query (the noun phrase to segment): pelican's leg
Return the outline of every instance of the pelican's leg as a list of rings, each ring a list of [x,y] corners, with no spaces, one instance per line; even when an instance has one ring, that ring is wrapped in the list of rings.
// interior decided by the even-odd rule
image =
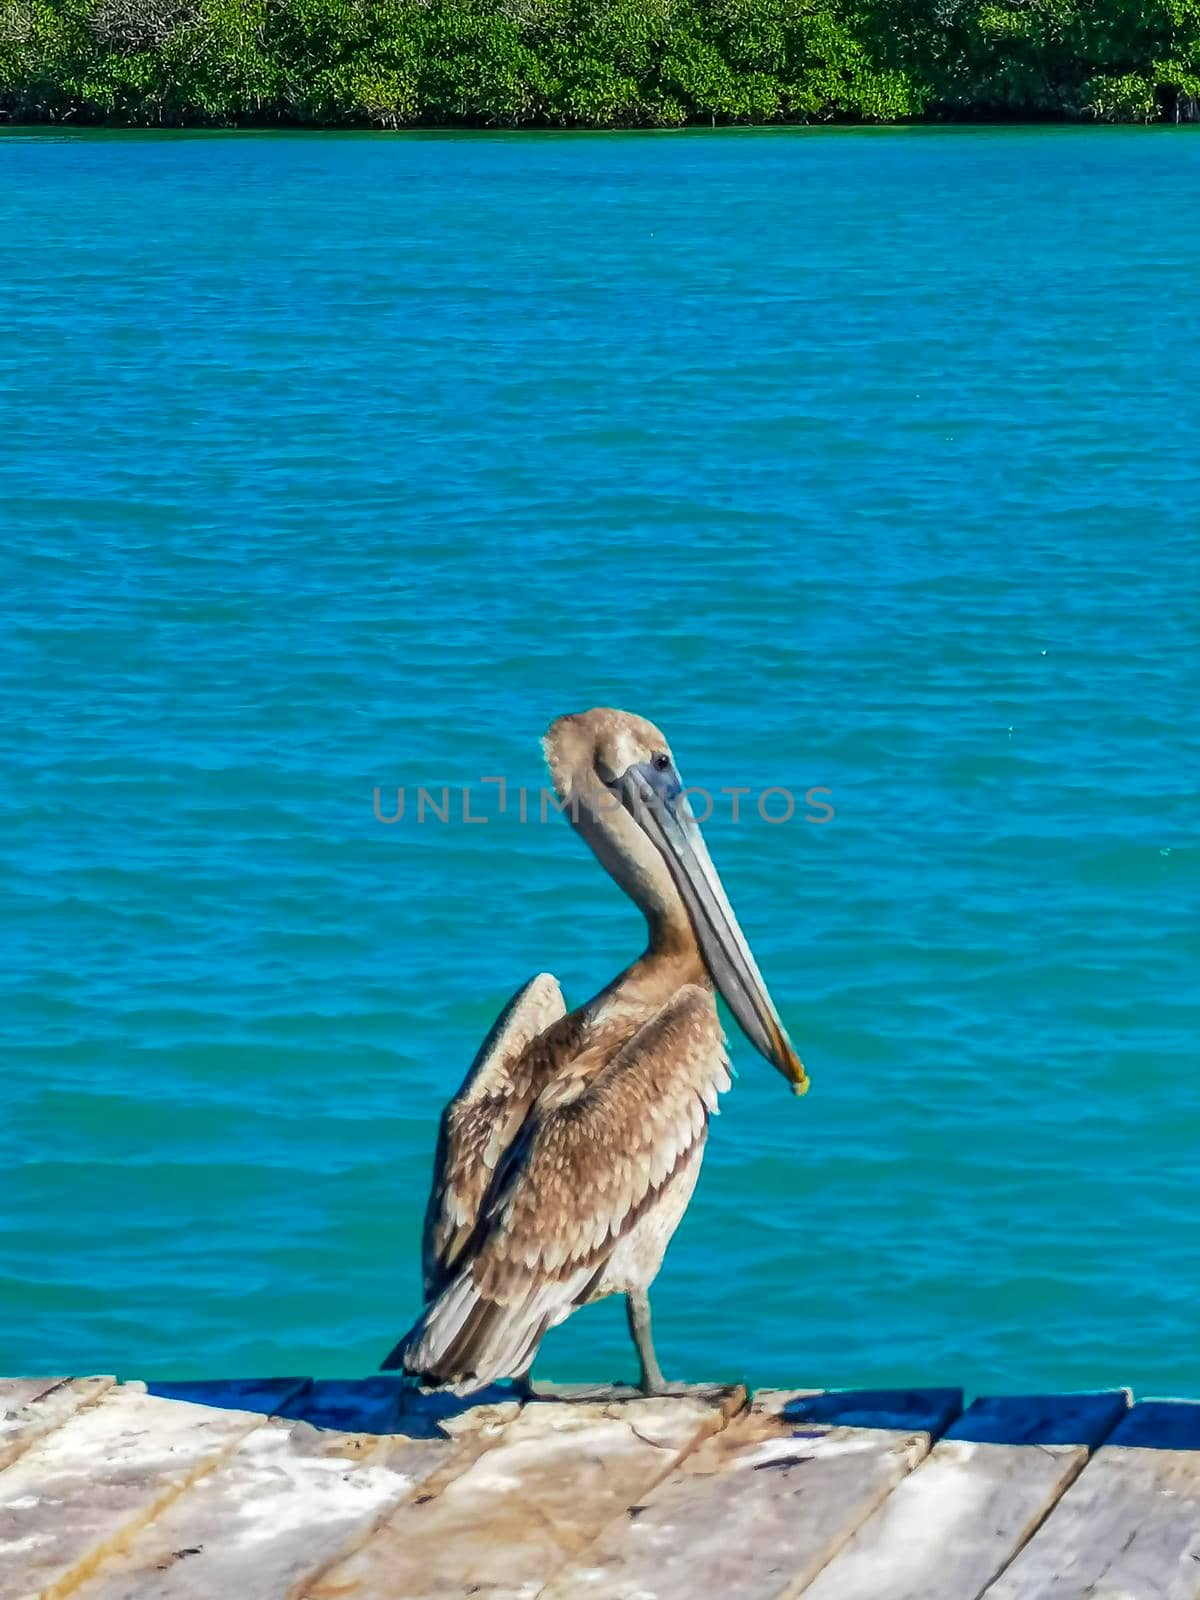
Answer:
[[[629,1329],[638,1354],[641,1366],[640,1389],[648,1396],[663,1394],[667,1389],[655,1354],[652,1337],[650,1305],[647,1291],[643,1289],[626,1293],[626,1303]]]

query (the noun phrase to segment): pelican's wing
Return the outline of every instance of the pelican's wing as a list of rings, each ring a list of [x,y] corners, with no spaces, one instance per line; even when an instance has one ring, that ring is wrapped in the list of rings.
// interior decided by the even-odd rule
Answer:
[[[542,1037],[566,1014],[560,986],[552,975],[542,973],[525,985],[505,1007],[482,1045],[460,1089],[443,1113],[435,1158],[433,1184],[425,1220],[423,1259],[426,1299],[431,1298],[444,1285],[474,1231],[480,1209],[501,1157],[518,1133],[530,1107],[560,1058],[555,1039]]]
[[[526,1370],[544,1332],[568,1314],[593,1289],[615,1247],[656,1200],[705,1136],[708,1115],[730,1080],[724,1039],[710,994],[689,985],[629,1039],[597,1077],[573,1099],[564,1098],[562,1078],[542,1096],[504,1166],[473,1251],[397,1352],[408,1370],[471,1387]]]

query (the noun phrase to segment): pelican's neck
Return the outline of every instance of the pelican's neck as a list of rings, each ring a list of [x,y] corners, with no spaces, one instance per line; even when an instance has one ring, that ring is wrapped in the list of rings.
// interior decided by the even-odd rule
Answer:
[[[674,966],[689,972],[704,970],[698,943],[692,925],[681,900],[676,893],[674,903],[665,914],[657,909],[640,908],[646,917],[648,932],[648,946],[641,960],[657,964]],[[682,981],[692,981],[689,976]]]
[[[651,1005],[661,1005],[686,983],[711,984],[689,916],[659,852],[625,810],[606,805],[596,809],[580,806],[575,823],[608,873],[640,909],[647,922],[648,944],[636,961],[619,975],[607,992],[617,989]]]
[[[613,987],[652,1010],[665,1004],[686,984],[695,984],[711,988],[712,982],[702,960],[698,946],[689,926],[686,939],[664,935],[652,925],[650,943],[642,955],[619,975]]]

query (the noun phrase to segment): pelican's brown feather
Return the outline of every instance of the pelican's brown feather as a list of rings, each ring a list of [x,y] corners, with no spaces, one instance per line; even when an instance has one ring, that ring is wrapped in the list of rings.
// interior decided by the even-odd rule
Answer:
[[[471,1269],[481,1295],[504,1302],[534,1280],[569,1279],[609,1255],[706,1136],[708,1114],[730,1082],[724,1040],[712,995],[697,985],[687,985],[634,1033],[591,1082],[559,1078],[544,1089],[511,1156],[512,1167],[493,1203]]]
[[[434,1162],[434,1177],[425,1220],[423,1259],[426,1300],[433,1298],[447,1282],[475,1230],[481,1207],[502,1157],[518,1133],[536,1097],[573,1049],[575,1028],[563,1025],[565,1006],[559,984],[552,975],[543,973],[530,980],[505,1007],[482,1045],[460,1089],[443,1112]]]
[[[544,1333],[590,1297],[625,1289],[620,1251],[630,1246],[640,1227],[657,1232],[648,1249],[659,1260],[683,1207],[669,1203],[674,1186],[685,1204],[718,1094],[730,1085],[725,1045],[712,995],[699,985],[685,985],[592,1074],[573,1060],[544,1088],[503,1161],[474,1234],[455,1272],[389,1360],[434,1381],[453,1383],[465,1392],[525,1368]]]

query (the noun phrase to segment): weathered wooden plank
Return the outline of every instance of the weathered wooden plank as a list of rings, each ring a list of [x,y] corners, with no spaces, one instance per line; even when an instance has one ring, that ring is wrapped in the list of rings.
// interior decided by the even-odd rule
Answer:
[[[7,1414],[28,1404],[49,1390],[69,1380],[62,1378],[44,1378],[15,1378],[0,1379],[0,1419],[4,1418]]]
[[[468,1444],[473,1434],[494,1435],[519,1409],[511,1400],[506,1407],[477,1406],[461,1422],[457,1435],[410,1439],[367,1434],[345,1435],[276,1419],[244,1438],[225,1460],[175,1501],[134,1539],[128,1550],[109,1559],[75,1592],[79,1600],[210,1600],[223,1596],[263,1600],[293,1600],[333,1562],[357,1547],[389,1510],[415,1491],[458,1450],[464,1467],[479,1453]]]
[[[59,1600],[92,1571],[107,1552],[119,1548],[188,1486],[264,1420],[259,1416],[210,1408],[148,1396],[139,1385],[116,1388],[34,1443],[0,1475],[0,1600]]]
[[[630,1506],[545,1592],[556,1600],[693,1600],[701,1573],[704,1593],[737,1596],[737,1600],[768,1600],[799,1593],[859,1525],[928,1451],[931,1439],[956,1415],[962,1401],[959,1391],[836,1396],[760,1392],[752,1408],[701,1446],[653,1493]]]
[[[565,1382],[543,1380],[530,1384],[530,1399],[539,1402],[562,1402],[572,1404],[587,1402],[621,1404],[641,1398],[641,1392],[624,1382]],[[723,1405],[731,1392],[742,1392],[742,1386],[671,1383],[664,1386],[663,1397],[675,1396],[696,1399],[709,1399],[716,1404]]]
[[[354,1555],[328,1572],[310,1591],[313,1600],[437,1600],[483,1591],[490,1600],[511,1600],[536,1594],[552,1573],[593,1538],[608,1521],[653,1487],[701,1440],[722,1427],[730,1413],[744,1405],[744,1391],[726,1389],[654,1399],[635,1398],[567,1403],[534,1401],[475,1464],[436,1492],[427,1490],[400,1507]]]
[[[1024,1544],[1087,1462],[1089,1451],[1111,1432],[1128,1408],[1129,1396],[1124,1391],[1096,1395],[992,1397],[975,1401],[914,1472],[904,1478],[805,1590],[805,1600],[975,1600]]]
[[[987,1600],[1094,1600],[1196,1600],[1200,1595],[1200,1403],[1147,1401],[1135,1406],[1085,1468],[1042,1526],[999,1579],[986,1590]]]
[[[105,1376],[79,1379],[48,1380],[8,1380],[5,1391],[0,1393],[0,1469],[8,1466],[33,1444],[85,1406],[91,1404],[113,1386],[114,1378]]]

